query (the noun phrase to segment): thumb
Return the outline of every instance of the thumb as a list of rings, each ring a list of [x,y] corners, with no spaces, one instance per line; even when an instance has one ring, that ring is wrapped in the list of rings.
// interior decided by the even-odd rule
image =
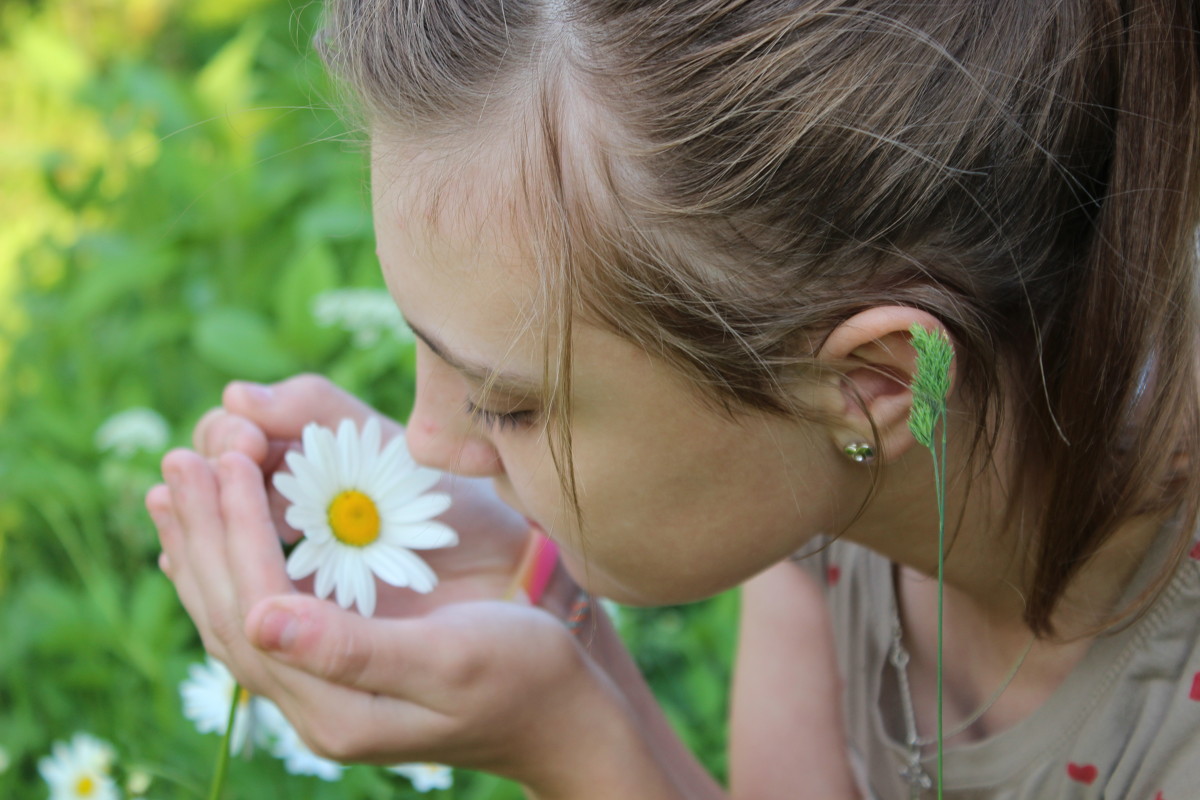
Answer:
[[[550,639],[563,638],[572,654],[576,644],[557,621],[541,610],[509,603],[483,601],[439,607],[426,616],[401,618],[366,618],[309,595],[291,594],[263,598],[247,615],[244,632],[251,643],[280,661],[329,682],[363,691],[414,701],[447,695],[447,687],[456,687],[460,693],[472,685],[497,661],[526,660],[530,652],[551,653]],[[535,635],[533,639],[515,633],[514,624]]]
[[[234,381],[224,389],[222,401],[227,411],[242,416],[259,426],[270,440],[297,440],[306,424],[313,422],[329,427],[335,427],[342,419],[350,418],[360,425],[375,412],[371,407],[322,376],[306,373],[271,385]],[[389,432],[390,421],[384,419],[385,437]]]
[[[341,609],[332,602],[305,595],[288,595],[266,598],[255,605],[246,617],[245,634],[252,644],[285,662],[317,677],[342,685],[359,686],[373,660],[376,639],[382,632],[371,629],[370,621],[357,614]]]

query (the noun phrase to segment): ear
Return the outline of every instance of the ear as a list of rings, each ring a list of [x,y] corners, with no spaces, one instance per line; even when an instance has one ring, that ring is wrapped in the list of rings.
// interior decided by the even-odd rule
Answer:
[[[898,458],[916,443],[907,425],[912,403],[911,385],[916,368],[916,352],[911,343],[910,328],[916,323],[929,330],[946,330],[938,319],[919,309],[900,306],[880,306],[858,313],[835,328],[820,349],[817,358],[840,374],[834,384],[823,389],[821,403],[830,415],[829,431],[839,451],[852,443],[868,443],[889,462]]]

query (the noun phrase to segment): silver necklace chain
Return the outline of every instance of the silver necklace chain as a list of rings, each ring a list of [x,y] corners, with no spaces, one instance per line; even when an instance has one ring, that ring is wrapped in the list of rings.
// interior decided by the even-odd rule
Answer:
[[[896,672],[902,711],[905,725],[906,763],[898,770],[909,784],[911,800],[919,800],[921,793],[931,788],[934,782],[921,764],[922,748],[937,743],[937,736],[919,737],[908,673],[910,655],[903,644],[903,631],[897,603],[893,602],[892,639],[889,655],[889,661]],[[1002,682],[983,704],[964,720],[948,731],[943,731],[943,740],[951,738],[965,731],[978,721],[998,700],[1014,679],[1032,648],[1036,637],[1031,637],[1027,645]]]

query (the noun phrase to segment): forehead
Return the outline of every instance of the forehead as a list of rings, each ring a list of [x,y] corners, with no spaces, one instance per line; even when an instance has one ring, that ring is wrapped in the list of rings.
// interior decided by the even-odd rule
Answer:
[[[378,137],[371,142],[372,192],[377,246],[384,277],[400,309],[412,323],[459,351],[479,354],[483,361],[497,352],[540,349],[546,311],[542,274],[530,251],[523,209],[523,191],[511,147],[496,143],[429,150]]]
[[[515,165],[514,148],[502,142],[450,145],[435,149],[418,147],[376,135],[371,146],[372,196],[377,229],[398,229],[409,236],[419,236],[430,243],[488,250],[509,266],[525,259],[522,233],[527,215],[519,211],[524,204],[519,201],[525,194],[521,172]]]

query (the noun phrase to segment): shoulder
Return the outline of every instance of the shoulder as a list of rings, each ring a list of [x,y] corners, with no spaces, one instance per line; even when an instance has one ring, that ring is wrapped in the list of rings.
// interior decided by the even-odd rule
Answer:
[[[842,707],[843,684],[838,665],[823,584],[787,560],[761,573],[743,586],[741,624],[731,706],[730,743],[730,785],[735,797],[794,797],[797,786],[804,785],[812,797],[853,797],[853,779],[846,751]]]
[[[1127,629],[1094,642],[1090,668],[1077,670],[1078,685],[1065,691],[1089,689],[1076,720],[1060,719],[1064,727],[1077,729],[1063,768],[1068,783],[1085,782],[1104,786],[1109,796],[1169,800],[1197,797],[1200,774],[1200,642],[1200,550],[1195,550],[1179,564],[1171,583],[1145,615]]]

